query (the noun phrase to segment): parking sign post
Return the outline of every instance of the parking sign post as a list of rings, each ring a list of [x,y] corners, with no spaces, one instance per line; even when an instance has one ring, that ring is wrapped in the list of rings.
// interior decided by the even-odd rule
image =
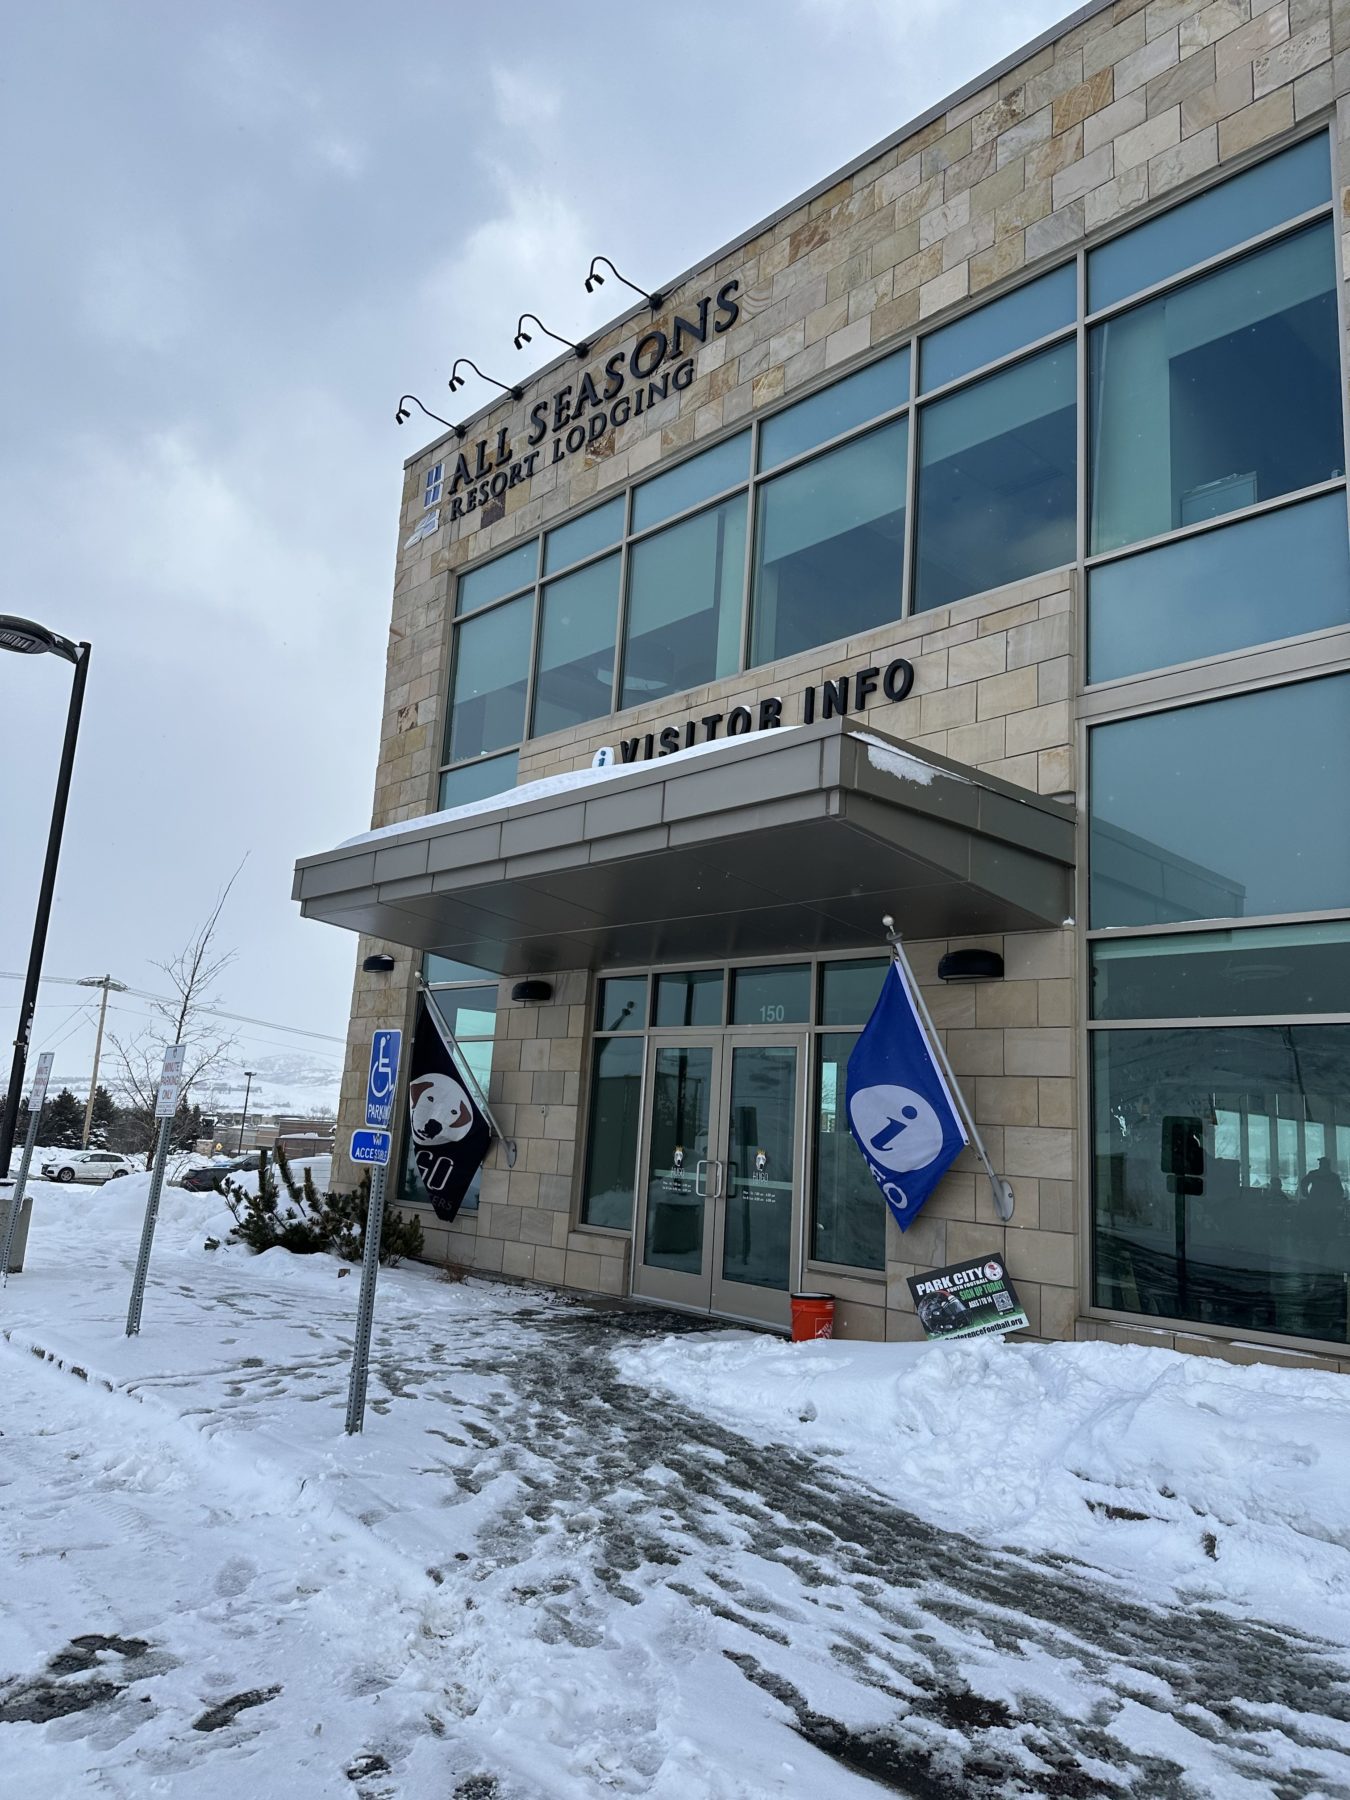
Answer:
[[[393,1030],[375,1032],[371,1046],[365,1118],[367,1128],[351,1134],[351,1160],[371,1167],[371,1183],[367,1214],[361,1286],[356,1325],[345,1428],[349,1436],[362,1431],[368,1381],[370,1348],[385,1200],[386,1171],[392,1148],[392,1123],[397,1092],[402,1032]]]
[[[29,1119],[18,1176],[11,1198],[0,1260],[0,1279],[6,1284],[11,1271],[11,1259],[27,1181],[55,1053],[45,1052],[38,1058],[33,1086],[29,1099]]]
[[[180,1043],[166,1049],[156,1098],[155,1117],[160,1123],[140,1244],[126,1324],[126,1336],[139,1335],[142,1307],[172,1125],[182,1098],[182,1073],[186,1046]]]

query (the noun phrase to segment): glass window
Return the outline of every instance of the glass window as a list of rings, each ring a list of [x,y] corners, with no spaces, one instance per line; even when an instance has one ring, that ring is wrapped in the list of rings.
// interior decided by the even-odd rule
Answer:
[[[1346,829],[1347,746],[1350,742],[1350,675],[1263,690],[1099,726],[1090,738],[1091,924],[1100,927],[1340,909],[1350,903],[1350,833]]]
[[[524,714],[534,606],[532,596],[525,596],[459,626],[456,633],[455,664],[446,759],[449,763],[478,756],[519,741],[524,735]]]
[[[924,338],[921,349],[921,391],[931,391],[1077,321],[1076,267],[1071,263],[1017,289]]]
[[[734,486],[748,477],[750,435],[746,431],[686,461],[637,487],[633,493],[633,530],[643,530]]]
[[[814,1260],[870,1269],[884,1268],[886,1206],[849,1130],[845,1107],[847,1061],[857,1040],[857,1033],[824,1033],[817,1040],[816,1124],[814,1185],[815,1201],[810,1254]],[[878,965],[838,965],[858,968]]]
[[[598,985],[595,1030],[600,1032],[642,1031],[646,1024],[647,981],[645,977],[619,977],[603,979]]]
[[[1072,561],[1076,553],[1075,346],[1071,343],[1039,354],[925,408],[921,419],[916,608],[933,608]]]
[[[621,495],[548,533],[545,539],[544,570],[546,574],[567,567],[617,543],[623,533],[624,515],[624,499]]]
[[[438,808],[445,810],[486,799],[509,790],[517,784],[518,753],[513,751],[506,755],[476,760],[442,772],[439,784]]]
[[[1093,1173],[1095,1298],[1099,1306],[1345,1343],[1350,1243],[1347,1173],[1350,1168],[1350,1026],[1264,1025],[1093,1032]]]
[[[474,988],[449,988],[436,991],[433,1003],[450,1034],[457,1038],[490,1038],[494,1035],[498,989],[495,980],[492,984]]]
[[[428,985],[464,982],[496,981],[496,976],[483,969],[445,957],[429,953],[423,959],[423,978]]]
[[[693,1027],[722,1026],[722,971],[711,970],[657,975],[655,1023],[658,1027]]]
[[[806,964],[748,968],[733,972],[733,992],[731,1021],[732,1025],[766,1025],[807,1022],[809,1016],[810,994],[810,971]]]
[[[443,463],[438,462],[427,471],[424,486],[424,508],[428,508],[436,504],[441,498],[443,479]]]
[[[459,578],[456,596],[456,614],[466,613],[533,583],[537,572],[538,540],[531,540],[515,547],[503,555]]]
[[[863,1025],[869,1019],[881,992],[884,978],[889,966],[889,958],[878,958],[825,964],[821,969],[820,1024],[825,1025]]]
[[[1089,252],[1088,260],[1089,304],[1095,310],[1121,300],[1330,200],[1332,183],[1326,134],[1319,134]]]
[[[1092,411],[1092,551],[1102,552],[1224,514],[1344,473],[1332,231],[1320,224],[1094,328],[1089,346]]]
[[[763,485],[758,493],[751,663],[762,663],[896,619],[901,613],[904,550],[907,420],[902,419],[795,468]]]
[[[1101,1019],[1197,1018],[1295,1013],[1350,1013],[1350,921],[1334,921],[1285,926],[1149,936],[1120,941],[1100,940],[1090,944],[1092,971],[1092,1017]]]
[[[907,347],[864,368],[761,422],[759,437],[759,470],[768,470],[871,419],[905,404],[908,398],[910,353]]]
[[[581,1207],[581,1220],[590,1225],[626,1229],[632,1228],[641,1112],[642,1075],[645,1041],[640,1036],[597,1040],[591,1081],[589,1130]]]
[[[532,735],[538,736],[607,714],[611,711],[618,614],[620,558],[617,554],[546,585],[543,591]]]
[[[1337,492],[1096,567],[1089,572],[1088,649],[1089,681],[1103,681],[1334,625],[1350,618],[1350,553],[1345,494]]]
[[[637,544],[630,551],[627,632],[620,706],[627,707],[680,691],[727,674],[739,667],[747,501],[743,494]]]

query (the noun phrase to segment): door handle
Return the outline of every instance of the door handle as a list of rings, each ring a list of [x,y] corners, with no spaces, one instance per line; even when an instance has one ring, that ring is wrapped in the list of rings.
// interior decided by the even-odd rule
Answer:
[[[716,1188],[711,1197],[718,1200],[723,1196],[724,1188],[724,1164],[715,1158],[712,1162],[712,1166],[715,1171]]]
[[[709,1166],[709,1159],[700,1159],[696,1165],[694,1182],[696,1195],[705,1198],[710,1197],[707,1189],[705,1172]]]

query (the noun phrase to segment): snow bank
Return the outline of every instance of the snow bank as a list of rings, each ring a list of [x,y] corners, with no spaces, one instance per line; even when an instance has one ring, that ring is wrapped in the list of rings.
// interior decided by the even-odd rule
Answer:
[[[618,1353],[627,1380],[662,1388],[745,1434],[791,1444],[864,1479],[933,1523],[1035,1550],[1069,1551],[1125,1578],[1165,1584],[1216,1605],[1247,1603],[1350,1642],[1350,1381],[1318,1372],[1238,1365],[1166,1350],[1101,1344],[1013,1345],[984,1340],[942,1346],[825,1342],[797,1345],[738,1333],[664,1339]]]

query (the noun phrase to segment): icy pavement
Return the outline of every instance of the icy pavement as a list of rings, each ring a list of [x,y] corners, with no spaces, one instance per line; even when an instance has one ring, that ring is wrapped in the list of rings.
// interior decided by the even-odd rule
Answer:
[[[329,1260],[201,1249],[215,1197],[168,1194],[139,1340],[121,1337],[144,1178],[95,1193],[39,1186],[28,1271],[0,1293],[0,1555],[0,1768],[26,1800],[60,1796],[421,1800],[649,1794],[680,1800],[899,1793],[929,1800],[1013,1795],[1302,1800],[1350,1795],[1350,1386],[1337,1378],[1205,1367],[1157,1351],[1117,1357],[956,1345],[925,1356],[854,1346],[788,1348],[765,1338],[699,1332],[669,1315],[584,1307],[529,1290],[444,1281],[421,1268],[382,1272],[366,1433],[351,1441],[341,1431],[357,1280]],[[1191,1445],[1183,1456],[1156,1409],[1184,1403]],[[1231,1469],[1241,1440],[1256,1474],[1246,1488]],[[1039,1457],[1046,1479],[1030,1493],[1026,1463]]]

